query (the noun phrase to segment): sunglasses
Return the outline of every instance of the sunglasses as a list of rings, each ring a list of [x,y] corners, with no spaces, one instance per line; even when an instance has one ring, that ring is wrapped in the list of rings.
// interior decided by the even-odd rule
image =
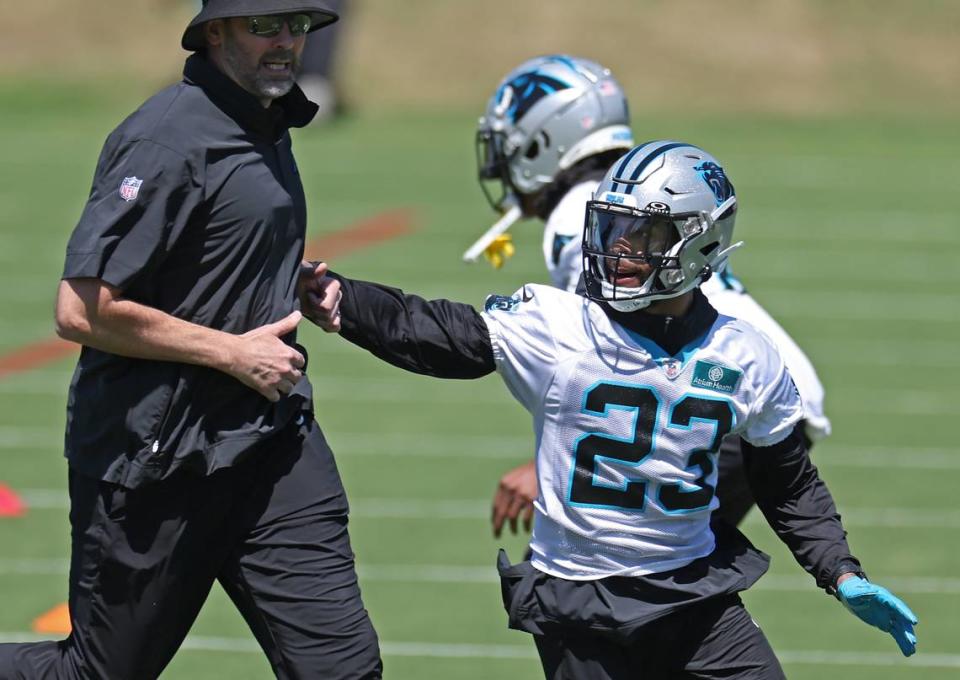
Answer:
[[[298,13],[285,15],[264,15],[247,17],[248,32],[259,37],[274,37],[280,33],[285,22],[288,26],[291,35],[297,37],[304,35],[308,32],[312,24],[311,15]]]

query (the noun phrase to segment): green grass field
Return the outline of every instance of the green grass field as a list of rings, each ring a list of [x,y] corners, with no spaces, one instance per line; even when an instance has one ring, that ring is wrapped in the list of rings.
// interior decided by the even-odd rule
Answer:
[[[794,679],[944,680],[960,676],[958,551],[960,455],[951,423],[960,415],[960,236],[955,199],[960,168],[960,130],[950,118],[647,118],[640,112],[634,123],[642,139],[670,136],[701,144],[723,160],[742,200],[738,231],[747,245],[736,257],[735,268],[752,292],[810,353],[826,386],[834,433],[813,454],[846,517],[851,543],[873,578],[899,593],[919,615],[920,653],[904,662],[890,638],[862,624],[813,586],[757,514],[747,519],[746,533],[774,557],[772,571],[745,599]],[[381,638],[388,679],[541,678],[529,637],[506,628],[493,566],[498,545],[519,557],[522,540],[492,540],[486,519],[489,497],[501,472],[531,456],[528,419],[495,377],[468,384],[409,376],[312,327],[301,334],[311,353],[311,374],[318,396],[317,414],[335,450],[353,506],[352,533],[365,599]],[[344,274],[393,284],[424,295],[480,303],[488,292],[512,293],[522,282],[545,280],[536,225],[516,227],[518,254],[501,272],[460,263],[460,254],[488,224],[491,216],[473,178],[473,111],[426,116],[360,117],[296,135],[296,149],[310,204],[311,235],[331,232],[387,209],[406,206],[415,212],[418,232],[332,262]],[[102,138],[138,102],[135,93],[0,86],[0,144],[5,172],[0,188],[0,354],[52,336],[52,303],[67,237],[81,210]],[[21,491],[34,506],[25,518],[0,521],[0,641],[28,637],[32,618],[65,599],[68,546],[62,430],[71,359],[0,379],[0,480]],[[270,677],[270,670],[224,594],[216,588],[186,644],[163,676],[166,680]]]

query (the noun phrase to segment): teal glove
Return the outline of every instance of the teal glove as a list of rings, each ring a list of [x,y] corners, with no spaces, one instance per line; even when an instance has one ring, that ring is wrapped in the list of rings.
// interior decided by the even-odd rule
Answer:
[[[915,653],[917,640],[913,626],[919,622],[917,618],[905,603],[886,589],[857,576],[853,576],[843,581],[837,588],[837,596],[850,611],[866,623],[892,635],[905,657]]]

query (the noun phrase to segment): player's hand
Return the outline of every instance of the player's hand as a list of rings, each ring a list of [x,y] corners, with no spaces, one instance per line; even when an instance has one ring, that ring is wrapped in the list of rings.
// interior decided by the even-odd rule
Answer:
[[[837,590],[838,597],[848,609],[863,621],[892,635],[905,657],[915,653],[917,639],[913,628],[918,622],[917,618],[905,603],[886,589],[857,576],[853,575],[845,578],[841,577]]]
[[[491,520],[495,537],[499,538],[505,522],[509,521],[510,528],[513,534],[518,534],[518,519],[522,516],[524,529],[530,532],[534,509],[533,502],[538,497],[538,488],[535,463],[531,461],[506,473],[501,477],[493,500]]]
[[[341,318],[339,306],[342,295],[340,282],[334,278],[326,276],[329,266],[323,262],[315,264],[303,261],[300,268],[297,290],[304,316],[327,332],[339,332],[341,327]]]
[[[302,377],[302,370],[305,365],[305,359],[301,353],[283,342],[280,338],[295,330],[302,317],[300,312],[296,311],[281,320],[255,329],[237,337],[237,341],[234,345],[228,373],[273,402],[278,402],[282,394],[288,394]]]

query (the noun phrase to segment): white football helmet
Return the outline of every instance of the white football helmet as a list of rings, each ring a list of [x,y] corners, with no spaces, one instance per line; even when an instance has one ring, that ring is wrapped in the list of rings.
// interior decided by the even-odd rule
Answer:
[[[742,244],[731,244],[737,208],[734,189],[718,161],[700,148],[678,141],[665,140],[646,143],[631,150],[610,168],[587,207],[583,241],[584,281],[588,298],[610,304],[616,310],[628,312],[644,308],[654,301],[679,296],[694,288],[724,265],[729,254]],[[648,275],[636,286],[638,264]]]
[[[528,60],[509,73],[500,84],[479,121],[477,136],[478,175],[484,192],[494,209],[503,212],[515,202],[516,194],[534,194],[554,182],[558,174],[587,157],[611,150],[628,151],[633,145],[627,100],[621,87],[606,68],[589,60],[563,55],[549,55]]]

